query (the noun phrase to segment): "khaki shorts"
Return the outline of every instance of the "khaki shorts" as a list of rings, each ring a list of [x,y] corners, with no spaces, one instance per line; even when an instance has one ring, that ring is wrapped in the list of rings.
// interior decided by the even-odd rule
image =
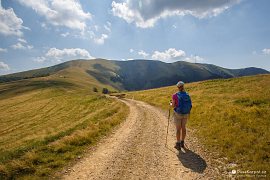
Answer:
[[[185,119],[187,120],[189,118],[189,114],[179,114],[175,112],[174,111],[174,116],[173,114],[174,119],[174,123],[177,124],[181,124],[181,121]]]

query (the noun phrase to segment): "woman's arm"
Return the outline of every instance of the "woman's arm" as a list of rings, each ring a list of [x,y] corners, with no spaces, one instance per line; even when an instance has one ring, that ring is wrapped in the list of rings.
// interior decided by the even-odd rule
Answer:
[[[175,108],[176,106],[175,100],[173,98],[172,100],[172,107]]]

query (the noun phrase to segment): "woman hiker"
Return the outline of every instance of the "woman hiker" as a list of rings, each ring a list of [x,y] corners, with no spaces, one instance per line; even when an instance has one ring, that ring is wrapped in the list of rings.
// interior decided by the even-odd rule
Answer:
[[[174,109],[174,121],[176,128],[176,137],[177,141],[175,147],[177,150],[181,150],[181,147],[185,149],[184,142],[186,135],[186,125],[192,106],[192,104],[191,99],[189,95],[185,90],[183,81],[179,81],[176,85],[178,89],[178,92],[173,95],[172,98],[172,106]]]

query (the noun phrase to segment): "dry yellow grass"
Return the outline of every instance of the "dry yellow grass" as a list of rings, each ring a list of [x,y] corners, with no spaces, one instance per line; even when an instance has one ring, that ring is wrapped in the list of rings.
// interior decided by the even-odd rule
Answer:
[[[270,75],[259,75],[254,76],[221,80],[212,80],[186,84],[186,88],[191,96],[193,103],[193,107],[188,126],[194,130],[204,146],[212,152],[216,152],[215,158],[220,158],[227,163],[235,163],[238,169],[245,170],[266,170],[270,172],[269,164],[270,162],[270,133],[269,129],[270,125]],[[168,110],[168,105],[172,95],[177,91],[176,86],[167,87],[149,90],[133,92],[128,93],[128,97],[147,102],[155,106]]]
[[[100,84],[95,84],[95,81],[90,81],[84,85],[83,83],[84,79],[62,79],[57,76],[56,77],[40,78],[9,83],[0,84],[0,110],[1,114],[0,119],[0,178],[37,178],[43,176],[48,176],[56,170],[64,166],[70,161],[74,160],[78,155],[82,154],[84,149],[89,145],[93,144],[101,137],[107,134],[111,129],[124,120],[128,113],[128,107],[122,103],[98,93],[92,92],[93,86],[104,87]]]

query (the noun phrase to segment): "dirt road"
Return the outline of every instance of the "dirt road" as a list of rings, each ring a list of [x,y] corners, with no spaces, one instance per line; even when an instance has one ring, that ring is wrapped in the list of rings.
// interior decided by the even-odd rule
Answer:
[[[196,142],[189,133],[186,142],[189,149],[184,152],[179,152],[173,148],[175,141],[175,131],[171,120],[168,139],[168,147],[165,147],[166,132],[167,122],[167,118],[163,112],[154,107],[142,102],[131,100],[123,100],[130,108],[130,113],[126,121],[121,124],[108,138],[102,140],[95,149],[89,152],[88,154],[72,167],[69,170],[63,177],[65,179],[136,179],[208,179],[215,179],[217,172],[211,165],[206,155],[207,153],[202,151],[200,146]]]

